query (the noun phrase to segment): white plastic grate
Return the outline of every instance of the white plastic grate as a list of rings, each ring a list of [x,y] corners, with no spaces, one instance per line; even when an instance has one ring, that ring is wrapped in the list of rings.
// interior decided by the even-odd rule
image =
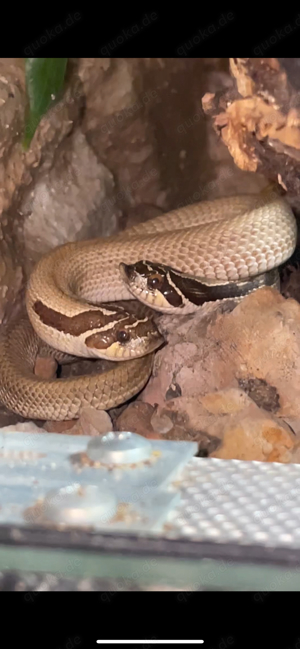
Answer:
[[[195,540],[216,541],[222,543],[258,544],[275,547],[300,547],[300,465],[229,460],[192,458],[182,472],[180,485],[181,497],[180,504],[176,509],[167,530],[167,536],[173,538],[183,537]]]

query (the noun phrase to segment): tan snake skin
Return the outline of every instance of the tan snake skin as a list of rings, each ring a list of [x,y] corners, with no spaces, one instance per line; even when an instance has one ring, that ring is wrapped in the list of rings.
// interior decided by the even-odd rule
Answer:
[[[254,276],[277,267],[291,256],[296,244],[296,223],[293,213],[285,201],[279,198],[264,201],[260,195],[245,195],[198,203],[176,210],[126,231],[115,237],[66,244],[52,251],[39,261],[30,278],[27,291],[26,304],[30,320],[37,334],[52,347],[72,355],[107,357],[106,353],[85,347],[86,333],[75,337],[53,326],[45,325],[33,308],[37,300],[56,312],[69,316],[80,314],[88,309],[99,310],[99,306],[91,306],[103,302],[132,299],[119,271],[120,261],[130,265],[143,258],[169,265],[190,275],[221,281],[225,283]],[[151,355],[117,364],[115,369],[104,375],[79,377],[64,380],[42,381],[32,376],[32,368],[37,349],[36,337],[31,327],[23,322],[6,335],[1,343],[0,398],[11,409],[27,417],[58,419],[78,418],[81,407],[88,404],[105,410],[126,401],[142,388],[151,373]]]
[[[1,360],[0,377],[0,399],[9,409],[26,417],[35,419],[68,420],[79,418],[81,409],[85,406],[91,406],[100,409],[109,409],[121,404],[135,395],[143,388],[149,377],[152,368],[153,354],[116,364],[116,369],[101,374],[71,377],[66,379],[57,379],[43,380],[35,376],[33,370],[40,343],[32,328],[28,319],[24,318],[19,320],[15,325],[0,342],[0,356]],[[52,350],[51,356],[56,356]]]

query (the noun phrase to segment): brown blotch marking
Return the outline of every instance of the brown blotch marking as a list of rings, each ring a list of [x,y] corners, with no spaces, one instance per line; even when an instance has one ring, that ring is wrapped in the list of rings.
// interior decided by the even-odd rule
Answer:
[[[85,345],[90,348],[101,349],[106,349],[110,347],[116,340],[115,336],[113,332],[105,332],[101,333],[95,333],[89,336],[85,340]]]
[[[48,307],[40,301],[36,301],[33,306],[34,311],[45,325],[74,336],[78,336],[92,329],[102,327],[107,324],[125,318],[127,314],[122,311],[113,313],[109,316],[100,311],[85,311],[74,316],[67,316],[58,312],[53,309]]]
[[[171,280],[184,296],[191,302],[196,305],[201,305],[205,302],[206,298],[206,294],[205,289],[203,291],[203,285],[198,281],[192,278],[188,278],[174,272],[175,271],[170,270],[169,273]],[[174,305],[169,299],[167,295],[166,297],[173,307]],[[174,293],[176,291],[173,289]]]
[[[189,301],[197,306],[201,306],[204,302],[241,297],[250,293],[256,288],[263,286],[272,286],[276,280],[278,269],[274,269],[260,275],[254,276],[248,280],[233,282],[221,285],[208,285],[195,278],[183,276],[172,269],[168,272],[172,281]]]
[[[162,294],[171,306],[178,308],[182,307],[184,306],[182,297],[181,296],[168,281],[167,276],[164,276],[163,282],[160,288],[158,289]],[[173,280],[172,276],[171,279]],[[171,277],[171,272],[170,275]]]

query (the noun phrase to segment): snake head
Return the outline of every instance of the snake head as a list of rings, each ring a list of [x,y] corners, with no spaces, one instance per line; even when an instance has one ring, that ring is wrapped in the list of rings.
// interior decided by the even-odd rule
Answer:
[[[46,329],[56,333],[63,332],[67,340],[72,342],[72,347],[59,346],[59,341],[55,343],[55,348],[67,353],[74,353],[78,356],[100,358],[118,361],[145,356],[155,350],[163,344],[164,340],[154,323],[151,317],[129,312],[120,305],[109,303],[102,303],[98,307],[84,305],[79,313],[72,315],[66,315],[51,308],[40,301],[36,301],[33,305],[33,312]]]
[[[184,274],[176,270],[165,265],[143,260],[131,265],[122,263],[120,265],[120,271],[123,279],[129,291],[140,301],[154,309],[164,312],[174,312],[178,309],[185,307],[189,299],[189,295],[193,283],[195,284],[203,302],[203,296],[201,292],[201,284],[190,278],[184,279]]]
[[[191,312],[206,302],[212,302],[219,300],[241,298],[253,291],[263,286],[270,286],[278,288],[278,272],[277,268],[255,276],[233,282],[223,282],[202,277],[192,277],[176,269],[165,265],[143,260],[131,265],[120,263],[120,272],[129,291],[141,302],[161,312],[180,312],[180,308],[185,313]]]
[[[114,361],[121,361],[144,356],[154,351],[164,343],[164,339],[158,330],[152,319],[148,316],[142,317],[129,313],[121,307],[114,307],[115,311],[114,320],[111,321],[108,327],[104,327],[98,331],[88,336],[85,340],[85,345],[94,355]],[[102,304],[102,308],[106,308],[110,306]]]

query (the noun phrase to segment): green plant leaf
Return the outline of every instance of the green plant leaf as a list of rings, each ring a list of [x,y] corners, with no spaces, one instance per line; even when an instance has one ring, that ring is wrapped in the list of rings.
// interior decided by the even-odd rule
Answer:
[[[60,97],[62,92],[64,82],[67,58],[27,58],[25,61],[26,87],[29,101],[29,109],[25,123],[25,131],[23,141],[23,146],[27,149],[38,125],[43,116],[55,103]]]

